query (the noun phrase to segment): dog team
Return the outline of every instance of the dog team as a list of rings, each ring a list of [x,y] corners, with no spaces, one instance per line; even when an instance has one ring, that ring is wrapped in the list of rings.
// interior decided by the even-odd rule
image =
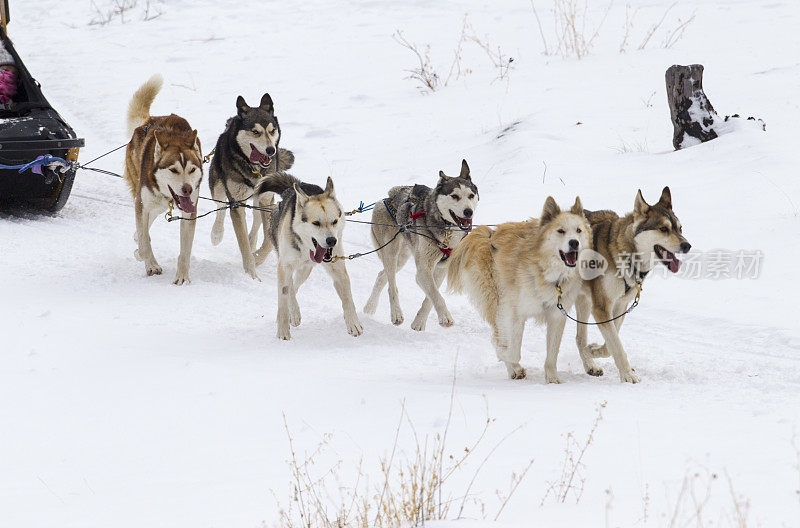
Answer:
[[[576,342],[586,373],[598,377],[604,373],[593,359],[612,356],[623,382],[639,382],[618,335],[629,305],[638,297],[645,277],[659,261],[674,274],[682,264],[675,254],[687,253],[691,247],[674,212],[669,187],[664,188],[658,202],[650,206],[639,191],[635,198],[633,211],[622,217],[611,211],[586,211],[579,198],[565,211],[549,196],[539,218],[471,229],[479,198],[478,188],[472,180],[467,162],[463,159],[460,174],[453,178],[440,171],[434,188],[421,185],[393,187],[373,208],[371,233],[382,267],[363,311],[374,315],[383,289],[388,286],[391,322],[398,326],[405,320],[399,302],[396,273],[413,257],[416,268],[416,281],[426,296],[410,327],[423,332],[432,308],[441,326],[455,324],[440,290],[446,275],[450,291],[465,294],[492,329],[492,342],[511,379],[526,378],[520,359],[525,322],[531,318],[546,327],[545,379],[549,383],[560,383],[555,367],[568,311],[574,306],[578,323]],[[294,164],[293,152],[279,147],[281,132],[271,97],[265,93],[257,107],[250,107],[240,95],[236,100],[236,114],[228,120],[211,157],[208,180],[213,200],[221,204],[252,202],[255,209],[250,233],[242,207],[227,207],[246,273],[258,281],[257,269],[274,247],[277,254],[278,299],[277,336],[285,341],[291,338],[290,328],[302,322],[296,293],[318,263],[330,274],[341,302],[348,334],[358,337],[363,331],[352,296],[350,281],[341,252],[345,218],[330,176],[324,188],[300,181],[286,172]],[[196,131],[179,115],[151,117],[150,108],[163,83],[156,74],[136,91],[128,108],[127,123],[130,139],[126,153],[124,175],[135,201],[137,259],[144,262],[147,275],[162,274],[151,247],[149,229],[159,215],[176,207],[181,213],[180,250],[174,284],[189,282],[189,268],[203,168],[202,148]],[[592,250],[608,263],[594,278],[581,278],[578,266],[582,250]],[[225,208],[218,209],[210,237],[215,246],[223,239]],[[602,345],[586,343],[589,314],[594,318],[606,343]],[[264,242],[255,250],[261,228]]]

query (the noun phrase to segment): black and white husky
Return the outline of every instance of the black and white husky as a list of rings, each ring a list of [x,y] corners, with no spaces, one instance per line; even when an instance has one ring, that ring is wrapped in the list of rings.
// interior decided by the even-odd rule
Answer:
[[[244,269],[253,278],[259,280],[255,267],[264,261],[271,249],[268,227],[269,208],[274,202],[274,193],[256,193],[259,183],[269,174],[289,169],[295,160],[292,151],[278,148],[281,132],[271,97],[264,93],[258,107],[250,107],[241,95],[236,100],[237,114],[227,121],[225,131],[219,136],[209,170],[209,184],[213,199],[220,201],[246,201],[252,197],[254,205],[259,205],[266,208],[254,211],[253,231],[248,235],[244,208],[229,208],[234,230],[242,257]],[[221,209],[217,213],[211,234],[212,243],[217,246],[223,238],[225,210]],[[257,242],[258,228],[264,224],[264,243],[254,255],[253,250]]]
[[[404,320],[398,297],[396,274],[413,254],[417,270],[416,280],[426,297],[411,326],[413,330],[421,331],[425,329],[428,316],[432,307],[436,309],[440,326],[451,327],[454,321],[439,290],[446,273],[447,260],[452,250],[472,228],[472,219],[479,201],[478,188],[472,181],[466,160],[462,160],[461,174],[457,177],[448,177],[440,170],[438,184],[432,189],[423,185],[393,187],[389,192],[389,197],[377,203],[373,210],[372,223],[372,235],[376,248],[389,244],[377,253],[385,268],[377,276],[372,293],[363,311],[374,315],[382,289],[389,284],[390,316],[393,324],[400,325]],[[412,226],[394,241],[389,242],[403,224]]]
[[[278,254],[278,288],[279,296],[277,320],[277,336],[285,341],[291,338],[290,326],[298,326],[302,320],[296,294],[300,286],[305,282],[314,266],[320,264],[332,277],[335,289],[341,300],[345,321],[349,334],[358,337],[363,331],[353,301],[350,281],[344,261],[337,258],[343,254],[342,239],[345,221],[342,208],[335,196],[332,179],[328,177],[325,190],[315,185],[301,182],[287,173],[280,172],[268,176],[258,189],[260,193],[269,192],[282,194],[278,209],[270,215],[270,239]]]

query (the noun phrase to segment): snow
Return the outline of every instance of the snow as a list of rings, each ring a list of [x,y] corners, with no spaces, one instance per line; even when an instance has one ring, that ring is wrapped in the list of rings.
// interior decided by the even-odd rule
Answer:
[[[89,2],[12,1],[11,38],[50,101],[87,142],[80,159],[88,160],[125,142],[124,112],[132,92],[155,71],[167,79],[153,111],[179,113],[197,127],[206,151],[214,144],[240,93],[252,104],[267,90],[275,102],[285,145],[296,153],[295,176],[320,185],[331,174],[345,209],[378,200],[395,184],[434,183],[439,170],[454,174],[465,157],[482,194],[475,223],[496,223],[538,215],[547,194],[568,205],[578,194],[586,208],[630,211],[638,187],[652,203],[667,184],[693,253],[709,255],[714,249],[761,251],[763,264],[756,279],[648,277],[639,307],[627,317],[621,337],[642,383],[622,385],[609,359],[602,379],[584,375],[568,323],[558,366],[562,385],[544,385],[544,331],[529,325],[523,347],[524,381],[510,381],[494,356],[487,328],[465,297],[445,296],[456,327],[439,328],[432,314],[424,334],[390,324],[385,296],[374,318],[360,314],[366,333],[356,340],[346,333],[338,299],[326,274],[316,269],[298,296],[304,321],[287,344],[275,339],[276,280],[274,255],[259,270],[261,284],[245,275],[229,222],[221,247],[210,244],[211,217],[198,224],[188,287],[171,285],[178,254],[178,225],[157,220],[152,243],[165,275],[149,278],[133,256],[133,208],[123,182],[96,173],[80,172],[67,207],[57,216],[1,215],[0,228],[3,303],[0,308],[0,527],[273,526],[279,501],[287,504],[290,476],[284,414],[299,452],[309,452],[330,432],[330,457],[351,468],[361,460],[373,483],[381,481],[377,460],[391,451],[402,401],[421,436],[443,431],[456,365],[455,404],[447,444],[457,453],[481,431],[488,410],[494,420],[481,450],[457,478],[451,493],[461,493],[489,449],[520,425],[483,468],[473,490],[493,518],[511,474],[536,461],[499,519],[510,526],[669,526],[684,476],[718,474],[702,525],[735,526],[727,472],[740,502],[749,501],[748,526],[799,526],[798,457],[791,443],[800,419],[800,339],[796,306],[800,188],[797,132],[800,73],[795,47],[800,8],[791,0],[680,2],[666,18],[697,16],[673,49],[658,48],[659,32],[645,50],[619,54],[625,7],[614,5],[590,55],[581,60],[544,55],[529,2],[257,2],[166,1],[160,18],[143,22],[139,13],[105,26],[88,26],[94,12]],[[719,112],[759,116],[769,124],[766,132],[746,127],[707,143],[673,153],[663,74],[671,64],[704,63],[706,92]],[[411,42],[431,44],[431,63],[447,75],[465,12],[477,34],[515,59],[509,79],[500,81],[484,51],[466,42],[462,64],[472,72],[433,94],[422,94],[406,76],[417,60],[390,37],[399,28]],[[580,501],[539,503],[561,471],[566,433],[584,440],[603,401],[604,415],[584,460],[585,491]],[[348,262],[357,307],[363,307],[379,267],[376,258]],[[673,0],[636,1],[635,42],[660,18]],[[398,277],[407,322],[423,299],[410,264]],[[344,232],[349,251],[371,250],[367,227],[351,223]],[[95,163],[103,169],[122,171],[122,150]],[[547,35],[554,24],[545,1],[536,4]],[[399,449],[408,453],[412,436],[405,426]],[[601,17],[606,5],[591,5],[592,16]],[[489,524],[479,520],[457,524],[466,528]],[[466,516],[480,520],[480,509],[471,507]]]

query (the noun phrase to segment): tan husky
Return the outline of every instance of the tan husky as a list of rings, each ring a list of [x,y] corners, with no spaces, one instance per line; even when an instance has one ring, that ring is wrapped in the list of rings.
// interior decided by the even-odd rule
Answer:
[[[545,378],[548,383],[560,383],[556,368],[556,360],[566,320],[556,307],[561,289],[561,302],[566,310],[570,308],[581,290],[582,282],[577,270],[580,249],[590,247],[591,230],[578,197],[569,211],[562,212],[552,197],[547,197],[540,220],[503,224],[493,231],[485,226],[480,226],[462,240],[452,254],[448,270],[448,285],[452,292],[465,292],[484,318],[492,327],[494,344],[498,359],[505,363],[510,379],[526,378],[526,370],[519,364],[525,322],[532,318],[547,326],[546,345]]]
[[[155,75],[136,91],[129,105],[127,117],[128,132],[132,136],[126,151],[124,177],[129,186],[135,202],[136,230],[134,237],[138,247],[135,253],[136,259],[144,261],[147,275],[159,275],[163,272],[153,253],[149,231],[157,217],[175,206],[187,220],[181,221],[180,232],[180,252],[174,284],[180,285],[189,282],[189,265],[195,229],[196,205],[203,176],[201,148],[197,133],[185,119],[174,114],[168,116],[150,117],[150,106],[161,88],[163,82],[160,75]]]
[[[673,274],[678,271],[681,265],[676,253],[688,253],[692,246],[682,234],[682,225],[673,211],[670,189],[665,187],[658,202],[651,206],[646,203],[640,189],[635,199],[634,211],[621,218],[612,211],[585,212],[593,230],[594,248],[608,265],[604,266],[602,274],[585,282],[586,287],[575,303],[578,321],[587,321],[590,314],[599,322],[614,320],[598,326],[605,341],[605,345],[587,344],[587,327],[578,323],[576,341],[586,372],[599,377],[603,370],[595,365],[593,358],[612,356],[619,371],[621,382],[637,383],[640,379],[631,367],[619,336],[619,332],[628,306],[637,296],[641,289],[642,282],[657,262],[662,262]]]

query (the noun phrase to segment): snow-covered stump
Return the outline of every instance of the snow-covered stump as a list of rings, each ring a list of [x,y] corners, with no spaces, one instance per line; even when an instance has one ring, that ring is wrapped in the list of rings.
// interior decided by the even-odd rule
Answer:
[[[673,146],[677,150],[712,140],[725,133],[731,132],[737,128],[731,120],[741,117],[737,114],[721,118],[714,109],[703,90],[702,80],[704,68],[700,63],[687,66],[674,65],[667,69],[665,76],[668,101],[674,130],[673,139]],[[762,130],[765,130],[765,123],[760,119],[749,117],[746,119]]]

